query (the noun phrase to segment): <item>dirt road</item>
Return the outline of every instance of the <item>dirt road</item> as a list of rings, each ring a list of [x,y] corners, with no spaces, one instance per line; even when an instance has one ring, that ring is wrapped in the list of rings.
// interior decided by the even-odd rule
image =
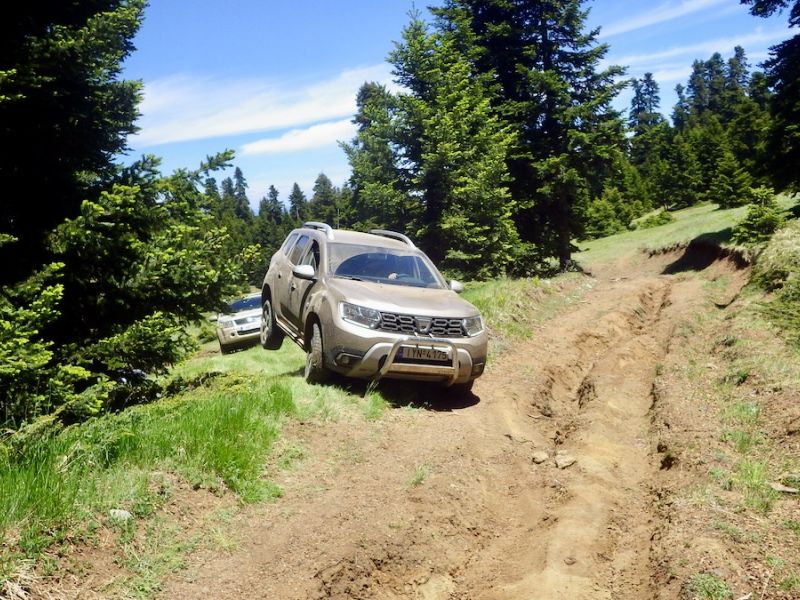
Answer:
[[[438,410],[395,407],[378,422],[299,424],[284,433],[285,443],[301,447],[306,457],[296,468],[277,476],[286,494],[279,502],[245,512],[238,545],[230,553],[201,553],[193,557],[191,567],[168,582],[163,598],[267,598],[572,599],[650,598],[656,596],[651,548],[658,530],[654,512],[654,481],[666,460],[652,434],[653,384],[661,360],[669,352],[675,326],[706,293],[698,277],[660,274],[673,257],[663,256],[624,272],[596,274],[585,298],[540,327],[531,339],[501,356],[475,387],[475,398],[461,406],[438,405]]]

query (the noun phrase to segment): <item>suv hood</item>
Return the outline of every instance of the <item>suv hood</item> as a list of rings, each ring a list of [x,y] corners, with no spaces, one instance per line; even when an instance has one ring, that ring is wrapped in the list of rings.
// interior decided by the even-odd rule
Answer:
[[[423,288],[352,280],[330,277],[327,281],[327,286],[336,301],[343,301],[376,309],[381,311],[425,316],[459,318],[475,316],[480,314],[477,308],[457,295],[453,290],[444,289]]]

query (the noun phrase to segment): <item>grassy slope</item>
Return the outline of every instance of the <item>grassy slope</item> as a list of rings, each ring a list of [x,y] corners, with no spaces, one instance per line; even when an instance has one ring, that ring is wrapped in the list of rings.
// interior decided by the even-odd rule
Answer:
[[[639,254],[642,249],[657,249],[688,242],[700,236],[712,242],[724,244],[729,241],[732,229],[746,215],[747,207],[741,207],[724,210],[719,209],[713,204],[704,204],[672,213],[675,218],[674,222],[654,228],[630,231],[586,242],[580,244],[581,251],[574,256],[579,263],[589,266],[621,260],[629,260]],[[779,204],[786,210],[797,206],[800,199],[796,198],[780,197]]]

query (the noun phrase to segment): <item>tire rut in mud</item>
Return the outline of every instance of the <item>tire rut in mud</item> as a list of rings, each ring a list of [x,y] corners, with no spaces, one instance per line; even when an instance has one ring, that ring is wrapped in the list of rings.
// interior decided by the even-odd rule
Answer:
[[[318,575],[318,597],[455,599],[460,598],[639,598],[652,596],[649,551],[654,529],[650,480],[659,465],[650,441],[650,411],[657,363],[665,353],[671,329],[661,318],[669,303],[671,283],[668,278],[655,278],[613,286],[587,307],[553,323],[546,332],[486,380],[480,410],[469,412],[475,444],[484,444],[468,463],[481,481],[462,496],[449,498],[455,517],[441,524],[441,507],[420,507],[430,513],[425,526],[387,544],[363,548]],[[561,451],[577,459],[574,465],[561,470],[551,459]],[[530,461],[533,447],[545,449],[551,458],[537,467]],[[508,408],[509,385],[531,401]],[[470,536],[459,535],[460,519],[479,520]],[[529,378],[520,375],[526,363],[535,364]],[[495,387],[494,380],[508,382],[517,382]],[[532,407],[542,413],[533,420]]]
[[[580,325],[575,330],[558,332],[562,341],[552,340],[551,359],[541,367],[542,376],[533,401],[547,419],[538,421],[546,439],[550,440],[549,453],[566,452],[578,462],[562,471],[550,463],[541,526],[532,536],[530,547],[518,561],[519,580],[511,581],[494,598],[513,598],[532,593],[541,598],[639,598],[652,596],[649,553],[653,524],[650,480],[657,467],[651,448],[649,412],[652,406],[652,387],[658,362],[664,354],[672,329],[662,321],[662,313],[669,305],[671,283],[665,277],[623,286],[600,306],[600,314],[574,315]]]

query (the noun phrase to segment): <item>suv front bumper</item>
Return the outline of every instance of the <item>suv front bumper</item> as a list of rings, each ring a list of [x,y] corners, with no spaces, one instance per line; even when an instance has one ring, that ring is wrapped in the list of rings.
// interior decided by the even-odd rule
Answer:
[[[407,379],[422,381],[436,381],[448,384],[466,383],[482,374],[485,365],[487,342],[485,333],[471,338],[438,338],[397,335],[365,338],[367,349],[363,352],[350,346],[332,344],[325,350],[326,366],[332,370],[349,377],[378,380],[382,378]],[[443,351],[447,353],[447,360],[431,361],[403,359],[399,357],[401,348],[417,348]],[[373,335],[378,332],[370,331]]]

